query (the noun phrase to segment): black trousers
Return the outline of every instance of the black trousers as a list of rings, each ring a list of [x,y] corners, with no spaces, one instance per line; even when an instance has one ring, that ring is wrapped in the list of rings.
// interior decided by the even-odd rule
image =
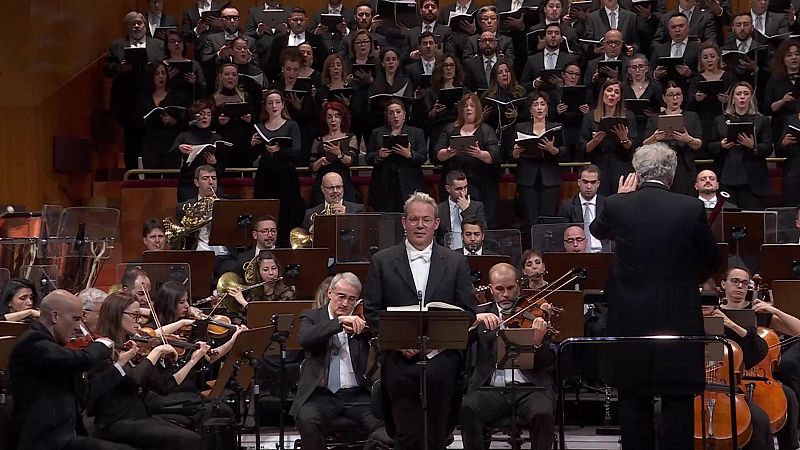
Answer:
[[[382,387],[388,395],[394,427],[395,450],[417,450],[423,448],[423,410],[420,401],[420,369],[417,358],[407,359],[398,352],[391,352],[386,356],[382,370]],[[428,361],[426,370],[428,418],[428,446],[430,450],[444,450],[449,431],[448,422],[452,414],[457,414],[451,408],[460,370],[461,358],[457,351],[444,351]]]
[[[326,389],[321,389],[316,390],[300,408],[297,413],[295,423],[302,440],[302,448],[310,450],[325,450],[325,435],[327,427],[337,417],[346,417],[357,423],[363,428],[371,432],[375,430],[381,426],[381,422],[372,415],[371,411],[370,396],[361,388],[340,389],[335,394]],[[357,405],[346,405],[348,404],[361,403]]]
[[[769,417],[764,410],[759,407],[754,403],[748,402],[751,415],[752,436],[746,445],[744,445],[743,450],[774,450],[773,436],[770,427]]]
[[[654,422],[654,398],[650,396],[639,396],[630,392],[620,391],[618,404],[621,433],[622,450],[656,450],[656,436]],[[694,428],[693,395],[684,396],[661,396],[661,417],[662,425],[660,429],[665,431],[658,437],[660,450],[694,450]]]
[[[483,430],[489,425],[505,417],[510,416],[513,402],[516,408],[515,415],[529,424],[534,450],[551,450],[553,443],[555,418],[554,417],[554,394],[551,389],[548,391],[524,391],[516,392],[513,397],[509,391],[503,392],[495,390],[477,391],[467,394],[462,401],[460,412],[462,441],[464,450],[483,450],[485,446],[483,440],[484,435]]]
[[[560,191],[560,186],[553,186],[549,187],[541,185],[541,177],[536,187],[522,186],[517,186],[520,201],[526,223],[526,228],[530,228],[539,216],[556,216]]]
[[[168,450],[201,449],[201,436],[195,432],[158,418],[152,417],[145,418],[119,420],[97,432],[98,437],[116,442],[129,444],[141,449]]]

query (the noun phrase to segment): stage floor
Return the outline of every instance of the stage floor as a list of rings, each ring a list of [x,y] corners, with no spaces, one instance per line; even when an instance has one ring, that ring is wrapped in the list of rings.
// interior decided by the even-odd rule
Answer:
[[[596,436],[594,427],[567,427],[566,434],[566,448],[572,450],[620,450],[619,436]],[[279,441],[277,428],[262,428],[261,440],[260,445],[261,450],[274,450]],[[285,449],[293,449],[295,440],[299,438],[295,428],[287,429],[285,444]],[[255,434],[244,434],[242,438],[242,448],[249,450],[255,450]],[[456,431],[455,440],[448,448],[453,449],[462,449],[460,434]],[[494,443],[491,448],[503,449],[512,448],[508,444]],[[530,444],[524,444],[522,449],[530,449]]]

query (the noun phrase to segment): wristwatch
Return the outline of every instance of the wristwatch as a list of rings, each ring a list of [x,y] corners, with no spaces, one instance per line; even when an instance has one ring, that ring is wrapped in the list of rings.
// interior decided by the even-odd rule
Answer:
[[[621,140],[620,143],[624,145],[625,144],[631,143],[630,142],[630,140],[628,139],[624,140]]]
[[[341,153],[337,155],[337,159],[342,160],[344,157],[345,156],[343,152],[341,152]]]

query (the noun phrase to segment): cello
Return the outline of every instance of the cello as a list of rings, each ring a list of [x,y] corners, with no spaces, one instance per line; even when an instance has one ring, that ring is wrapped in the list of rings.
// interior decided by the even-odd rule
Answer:
[[[743,352],[736,342],[729,341],[732,346],[736,380],[729,380],[728,349],[724,346],[723,357],[720,362],[712,361],[706,361],[705,375],[707,385],[703,393],[696,396],[694,402],[694,449],[699,450],[733,450],[733,433],[736,433],[738,446],[744,446],[752,437],[751,414],[743,394],[736,394],[734,399],[735,405],[737,430],[731,430],[730,401],[729,387],[731,382],[736,384],[741,375],[743,360]]]

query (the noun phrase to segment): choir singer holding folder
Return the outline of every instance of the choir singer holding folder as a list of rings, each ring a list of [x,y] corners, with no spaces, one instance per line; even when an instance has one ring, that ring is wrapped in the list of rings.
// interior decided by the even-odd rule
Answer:
[[[370,264],[364,297],[365,315],[369,328],[375,333],[379,333],[379,313],[389,307],[417,305],[421,302],[445,302],[474,314],[475,304],[466,257],[450,250],[434,242],[434,233],[439,224],[435,199],[424,193],[414,192],[405,203],[402,223],[407,239],[402,243],[380,251],[373,256]],[[382,353],[381,376],[387,429],[395,441],[395,450],[423,449],[423,413],[419,395],[420,367],[417,363],[421,357],[428,358],[426,373],[428,402],[428,449],[433,450],[446,449],[446,438],[457,416],[460,394],[456,385],[463,362],[463,352],[452,350],[437,352],[433,350],[426,355],[419,355],[415,348],[398,351],[386,351]]]

